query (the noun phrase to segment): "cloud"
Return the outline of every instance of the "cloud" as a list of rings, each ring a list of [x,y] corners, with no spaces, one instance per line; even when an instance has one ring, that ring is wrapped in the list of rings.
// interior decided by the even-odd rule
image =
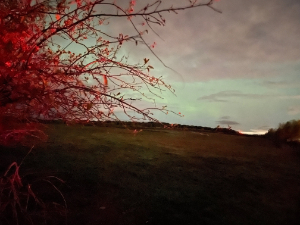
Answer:
[[[220,120],[215,122],[218,124],[227,125],[239,125],[241,124],[235,121],[229,120]]]
[[[219,119],[223,120],[227,120],[230,119],[230,116],[223,116]]]
[[[263,125],[265,126],[261,126],[256,129],[258,130],[269,130],[271,127],[267,125]]]
[[[217,13],[206,7],[184,11],[180,11],[178,15],[166,14],[166,27],[156,28],[165,41],[161,41],[158,37],[148,35],[152,39],[157,40],[158,44],[155,50],[164,62],[169,66],[184,75],[187,81],[233,78],[240,78],[247,77],[251,78],[280,76],[288,71],[295,71],[299,65],[300,51],[299,53],[300,44],[299,40],[300,32],[300,16],[299,12],[300,8],[300,2],[297,0],[280,1],[282,0],[264,1],[258,0],[248,1],[233,0],[229,1],[221,1],[214,4],[218,9],[222,10],[222,14]],[[176,5],[181,1],[171,1]],[[166,72],[172,74],[171,70]],[[288,67],[285,63],[289,63]]]
[[[220,120],[216,121],[215,122],[220,125],[220,124],[223,125],[229,125],[227,126],[232,125],[239,125],[241,124],[237,122],[232,120],[228,120],[230,119],[230,116],[224,116],[220,117]]]
[[[240,91],[228,90],[230,91],[222,91],[214,94],[208,95],[203,96],[198,98],[197,100],[206,100],[212,102],[228,102],[228,100],[223,99],[225,98],[236,98],[236,97],[240,98],[255,99],[259,99],[269,97],[273,97],[273,95],[261,94],[245,94]]]
[[[148,44],[157,43],[157,45],[153,50],[160,59],[168,66],[177,71],[180,75],[169,69],[165,68],[147,48],[142,43],[135,47],[135,43],[124,43],[124,48],[120,51],[120,55],[125,54],[130,56],[129,61],[133,63],[142,62],[143,58],[150,58],[150,63],[155,69],[152,73],[159,76],[163,75],[173,80],[182,81],[183,79],[187,82],[234,78],[255,78],[279,76],[290,71],[299,71],[300,45],[299,39],[300,33],[300,4],[299,0],[281,0],[263,1],[259,0],[245,1],[235,0],[214,2],[214,7],[221,10],[222,14],[218,13],[207,7],[202,7],[181,11],[177,13],[161,13],[166,20],[165,26],[159,26],[154,23],[152,27],[159,37],[149,27],[140,25],[143,19],[139,17],[132,18],[138,30],[148,29],[149,33],[142,36]],[[122,18],[111,18],[109,26],[101,26],[100,28],[112,35],[127,34],[136,34],[129,20]],[[172,1],[162,1],[161,8],[189,5],[188,1],[174,0]],[[151,1],[137,1],[136,10],[137,10]],[[128,1],[117,0],[125,9],[129,5]],[[99,12],[107,12],[107,8],[99,8]],[[207,2],[204,0],[198,0],[198,2]]]
[[[268,81],[263,81],[261,84],[261,85],[272,88],[300,88],[300,81],[276,81],[266,80]]]
[[[256,0],[244,2],[237,0],[233,0],[230,4],[224,3],[219,6],[223,8],[223,21],[218,21],[220,26],[218,32],[223,38],[217,42],[212,43],[219,51],[220,54],[230,56],[236,59],[240,57],[243,59],[258,61],[259,60],[263,60],[263,62],[281,62],[291,60],[296,60],[298,61],[300,53],[294,46],[300,47],[300,44],[297,37],[300,35],[299,23],[300,19],[300,13],[299,15],[300,6],[299,1],[283,1],[279,0],[267,1]]]
[[[292,106],[288,108],[288,114],[291,115],[296,115],[300,114],[300,106]]]
[[[285,95],[283,96],[277,96],[281,99],[300,99],[300,95]]]
[[[206,95],[203,96],[198,98],[197,100],[202,101],[202,100],[212,102],[227,102],[231,101],[229,99],[237,98],[250,99],[259,100],[267,98],[277,99],[286,100],[296,100],[300,99],[300,95],[290,95],[270,94],[258,94],[244,93],[240,91],[234,90],[229,90],[225,91],[221,91],[214,94]]]

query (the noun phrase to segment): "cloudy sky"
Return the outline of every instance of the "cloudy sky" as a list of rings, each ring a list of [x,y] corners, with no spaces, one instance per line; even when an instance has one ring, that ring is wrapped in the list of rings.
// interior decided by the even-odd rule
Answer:
[[[122,51],[134,62],[148,58],[155,69],[152,74],[158,76],[163,76],[164,81],[176,89],[176,96],[167,92],[163,93],[163,99],[157,99],[156,102],[161,105],[167,105],[170,110],[181,113],[184,117],[169,114],[155,113],[155,117],[163,122],[212,127],[220,126],[225,127],[230,126],[234,129],[246,132],[265,132],[271,128],[276,128],[279,123],[283,123],[293,119],[300,119],[300,0],[254,0],[250,1],[242,0],[219,0],[212,5],[223,13],[219,13],[207,7],[200,7],[178,12],[177,14],[167,12],[163,15],[166,20],[166,26],[153,26],[158,36],[152,32],[143,37],[149,44],[156,42],[154,52],[171,69],[166,68],[144,45],[124,47]],[[128,26],[118,22],[111,26],[106,26],[108,30],[118,36],[119,33],[131,33]],[[188,5],[188,0],[164,0],[161,8]],[[154,1],[148,0],[136,0],[137,7]],[[115,0],[119,4],[128,6],[129,1]],[[106,12],[106,8],[102,8],[98,11]],[[199,0],[199,2],[206,2],[209,0]]]
[[[193,125],[215,127],[219,125],[224,128],[230,125],[233,129],[250,132],[266,131],[270,128],[277,127],[279,123],[294,119],[300,119],[300,0],[270,0],[266,1],[256,0],[249,1],[233,0],[220,0],[212,5],[223,13],[218,13],[207,7],[202,7],[179,12],[179,14],[165,13],[166,27],[154,27],[160,37],[150,33],[146,38],[151,41],[156,42],[155,53],[162,59],[165,64],[179,73],[176,73],[165,67],[149,53],[146,49],[128,50],[131,57],[142,58],[142,53],[150,59],[155,69],[153,75],[163,75],[165,81],[173,86],[176,90],[176,96],[169,93],[164,93],[164,99],[157,101],[168,105],[169,109],[184,114],[184,118],[172,115],[155,114],[158,119],[165,122]],[[165,0],[166,5],[183,5],[184,1],[177,1]],[[144,0],[137,0],[137,2],[144,2]]]

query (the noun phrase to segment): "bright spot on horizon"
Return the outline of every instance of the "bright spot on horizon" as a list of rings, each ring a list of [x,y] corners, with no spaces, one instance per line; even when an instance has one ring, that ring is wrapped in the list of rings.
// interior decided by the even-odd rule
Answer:
[[[267,133],[269,131],[267,130],[256,130],[252,129],[251,131],[240,131],[238,132],[242,134],[255,135],[263,135]]]

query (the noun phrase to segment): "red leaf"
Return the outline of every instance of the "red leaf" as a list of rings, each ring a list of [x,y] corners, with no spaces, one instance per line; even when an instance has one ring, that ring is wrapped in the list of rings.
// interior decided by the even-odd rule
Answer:
[[[104,84],[107,86],[108,84],[107,76],[105,75],[103,75]]]

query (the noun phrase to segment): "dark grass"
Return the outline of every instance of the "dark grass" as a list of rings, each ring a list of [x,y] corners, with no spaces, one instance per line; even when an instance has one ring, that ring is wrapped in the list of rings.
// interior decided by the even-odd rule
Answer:
[[[300,164],[299,149],[285,145],[278,147],[271,141],[262,137],[249,137],[210,132],[202,133],[198,132],[148,128],[135,135],[130,130],[112,127],[74,126],[67,126],[62,124],[50,125],[48,131],[50,135],[47,143],[36,146],[20,168],[20,174],[28,180],[49,175],[53,175],[62,178],[67,184],[57,184],[64,195],[68,205],[68,224],[77,225],[104,225],[176,224],[180,225],[217,224],[300,224]],[[6,167],[14,160],[19,161],[26,155],[26,148],[15,148],[7,149],[3,148],[0,152],[0,169],[4,171]],[[61,201],[60,196],[41,186],[36,188],[37,193],[47,201],[56,200]],[[65,224],[63,218],[57,217],[48,224]]]

